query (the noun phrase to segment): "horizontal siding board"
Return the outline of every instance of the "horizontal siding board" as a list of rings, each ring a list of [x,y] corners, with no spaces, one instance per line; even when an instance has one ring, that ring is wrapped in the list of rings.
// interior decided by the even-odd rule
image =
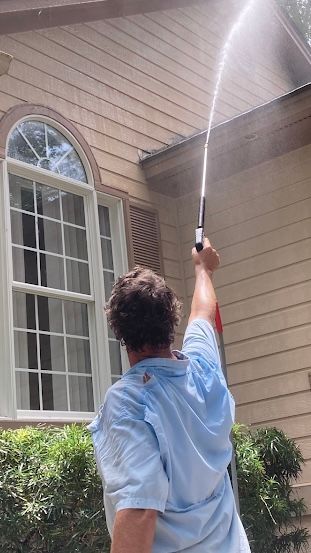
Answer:
[[[229,282],[239,282],[246,281],[255,275],[266,275],[282,267],[286,267],[305,260],[309,259],[309,255],[311,246],[311,238],[306,238],[296,243],[286,245],[248,259],[240,261],[238,265],[233,264],[219,269],[217,276],[217,287],[223,287],[230,286]]]
[[[84,59],[61,47],[50,43],[42,36],[26,33],[22,38],[18,35],[14,36],[14,41],[10,38],[5,37],[5,42],[10,41],[10,50],[16,58],[31,66],[30,73],[36,74],[36,70],[40,70],[43,74],[47,75],[46,79],[52,76],[75,88],[75,91],[82,91],[100,99],[108,102],[112,105],[150,122],[157,121],[157,126],[162,127],[172,133],[191,134],[196,129],[195,125],[189,125],[173,117],[138,100],[134,97],[118,90],[113,83],[112,73],[107,71],[107,76],[103,75],[104,69],[93,63]],[[62,59],[67,59],[66,64]]]
[[[308,279],[307,281],[289,286],[262,294],[253,298],[247,298],[241,301],[228,305],[222,307],[222,317],[227,330],[228,325],[264,314],[268,314],[272,312],[303,303],[311,301],[311,289],[310,282]]]
[[[275,332],[292,328],[302,325],[311,323],[311,303],[309,302],[298,306],[296,305],[279,310],[272,313],[263,315],[231,324],[226,324],[226,344],[228,345],[241,342]]]
[[[124,20],[110,20],[110,23],[105,22],[95,23],[91,26],[95,28],[130,51],[135,53],[168,71],[172,75],[183,81],[183,86],[187,86],[187,94],[196,99],[200,102],[208,106],[211,102],[212,92],[212,87],[207,85],[206,81],[179,63],[171,59],[159,52],[140,42],[137,38],[132,36],[120,29],[124,24]],[[249,105],[247,102],[240,101],[238,106],[232,105],[232,99],[228,98],[229,105],[224,100],[221,104],[221,112],[227,117],[231,117],[236,113],[240,112]]]
[[[160,66],[158,60],[156,62],[149,57],[142,57],[140,49],[128,49],[123,43],[121,34],[117,43],[115,39],[118,38],[111,28],[106,26],[105,22],[100,21],[86,25],[94,34],[94,30],[102,42],[105,51],[112,52],[128,64],[138,69],[144,74],[155,77],[159,81],[165,84],[174,91],[181,91],[185,100],[190,101],[189,110],[194,99],[203,109],[206,105],[207,97],[198,94],[196,90],[192,87],[189,88],[189,83],[181,76],[175,75],[165,66]],[[228,116],[232,113],[232,108],[223,109],[222,107],[218,110],[222,117]],[[80,27],[73,26],[67,29],[69,31],[75,31],[80,32]],[[194,113],[197,113],[196,109],[193,109]],[[111,49],[111,43],[113,46]]]
[[[244,360],[258,358],[266,355],[270,355],[295,348],[299,348],[308,345],[311,341],[311,324],[283,331],[272,333],[266,336],[252,339],[244,342],[230,345],[226,348],[228,363],[236,363]]]
[[[249,424],[257,424],[263,422],[269,423],[270,426],[273,422],[273,421],[286,416],[289,417],[310,413],[310,390],[308,391],[300,392],[291,397],[291,401],[286,397],[280,397],[253,403],[248,405],[237,406],[237,421]]]
[[[232,206],[228,210],[224,204],[223,210],[218,213],[212,211],[213,206],[212,197],[208,198],[208,207],[206,219],[209,236],[217,243],[217,248],[238,242],[240,237],[248,237],[248,231],[256,236],[270,229],[281,227],[284,223],[287,214],[294,223],[296,209],[302,207],[303,202],[307,203],[302,212],[308,215],[309,202],[305,201],[310,199],[310,177],[298,182],[294,181],[286,184],[286,181],[282,181],[282,186],[273,192],[265,192],[259,197],[255,197],[238,205]],[[198,202],[195,202],[193,206],[188,202],[188,214],[185,209],[179,210],[179,217],[181,224],[181,235],[184,242],[189,242],[197,216]],[[304,168],[306,176],[311,168],[308,163]],[[243,193],[237,189],[237,195]],[[267,227],[264,226],[267,221]]]
[[[303,498],[307,508],[307,515],[311,515],[311,482],[309,485],[309,483],[305,485],[299,485],[299,484],[294,486],[294,490],[297,494],[298,499],[299,498]],[[305,518],[307,518],[309,525],[311,517],[304,517],[302,520],[302,524],[304,525]]]
[[[278,352],[272,355],[263,355],[255,359],[248,359],[231,363],[228,369],[229,384],[232,385],[248,382],[250,383],[259,379],[269,378],[278,375],[284,375],[285,379],[287,374],[302,370],[311,370],[311,345],[307,343],[303,346],[288,350]],[[296,378],[293,374],[292,378]]]
[[[179,248],[178,247],[176,243],[169,242],[165,240],[164,241],[162,237],[162,243],[163,255],[165,259],[169,259],[180,262]],[[161,229],[161,236],[163,236],[163,233]]]
[[[167,80],[169,80],[170,74],[164,74],[161,81],[159,73],[163,74],[159,69],[158,73],[154,71],[154,67],[149,68],[149,65],[145,62],[138,55],[133,62],[133,56],[129,56],[125,49],[121,47],[103,35],[85,25],[81,25],[78,27],[68,27],[58,30],[63,32],[63,39],[62,44],[66,47],[68,36],[72,35],[72,39],[76,40],[77,37],[85,43],[85,51],[84,56],[88,57],[93,53],[98,63],[104,66],[108,69],[127,79],[129,83],[134,83],[146,90],[156,94],[159,99],[169,100],[172,104],[185,108],[192,118],[193,116],[192,125],[195,120],[195,115],[199,115],[202,125],[202,114],[203,104],[197,102],[195,98],[191,98],[182,93],[179,89],[168,85]],[[42,34],[53,40],[56,38],[53,32],[42,31]]]
[[[307,460],[303,466],[303,471],[301,475],[297,480],[297,483],[298,485],[303,484],[311,484],[311,460]]]
[[[198,56],[198,48],[191,52],[188,47],[184,49],[182,41],[178,42],[178,37],[166,34],[164,39],[163,32],[158,36],[158,28],[142,15],[129,17],[118,21],[118,28],[119,28],[134,37],[138,37],[144,44],[152,47],[168,57],[181,64],[196,75],[204,79],[206,89],[215,83],[215,62],[218,62],[217,57],[212,64],[203,66],[203,58]],[[246,89],[244,89],[241,82],[238,87],[235,81],[231,81],[228,87],[226,78],[222,88],[222,98],[230,103],[234,101],[241,102],[249,102],[251,106],[259,105],[262,101],[263,97],[259,97]]]
[[[239,263],[243,264],[242,268],[245,275],[248,276],[244,271],[244,267],[247,267],[247,261],[251,259],[255,260],[259,266],[264,255],[270,252],[281,251],[282,248],[286,248],[292,244],[297,244],[311,237],[311,216],[295,223],[289,224],[281,228],[270,232],[264,233],[258,237],[247,239],[237,244],[233,244],[224,248],[218,248],[216,240],[212,241],[218,250],[221,257],[221,267],[218,274],[227,274],[226,267]],[[239,280],[242,276],[242,271],[237,270],[232,276],[232,280]],[[190,261],[185,265],[186,277],[191,271],[191,264]],[[220,276],[219,281],[219,286],[223,282]],[[269,269],[269,265],[263,265]]]
[[[238,405],[242,405],[267,399],[280,397],[283,396],[289,396],[287,401],[291,401],[290,394],[296,394],[296,393],[309,390],[311,396],[310,385],[310,381],[309,376],[311,371],[311,367],[300,371],[296,370],[285,374],[258,379],[256,379],[252,382],[243,383],[230,386],[231,391]],[[295,396],[293,396],[293,400],[295,401]]]
[[[35,40],[32,46],[40,51],[46,52],[50,49],[51,45],[55,45],[55,51],[54,56],[64,63],[72,65],[77,68],[83,59],[83,72],[91,76],[96,74],[101,83],[105,83],[113,88],[142,103],[147,105],[190,125],[191,128],[200,128],[204,123],[202,116],[202,109],[198,104],[196,112],[192,112],[176,102],[166,98],[163,94],[163,86],[159,86],[157,91],[157,81],[150,83],[150,88],[146,88],[146,79],[140,79],[139,85],[133,80],[132,72],[127,72],[124,68],[116,73],[117,60],[112,59],[110,65],[108,62],[108,55],[103,56],[101,51],[77,37],[67,33],[61,29],[45,32],[40,41]]]
[[[129,114],[114,106],[89,94],[79,91],[57,79],[43,76],[40,71],[29,69],[24,65],[15,60],[16,75],[12,70],[9,76],[2,78],[1,91],[13,94],[20,100],[35,103],[44,104],[59,111],[63,110],[63,114],[69,118],[74,117],[76,121],[81,110],[80,119],[89,112],[89,125],[93,118],[102,118],[100,127],[117,137],[119,135],[120,139],[127,140],[127,136],[132,136],[133,143],[144,144],[149,143],[150,136],[150,146],[152,140],[156,139],[158,144],[162,145],[169,141],[170,133],[167,131],[149,123],[143,119]]]
[[[211,80],[215,81],[215,62],[218,62],[219,51],[211,44],[206,45],[200,40],[198,49],[198,42],[194,40],[195,46],[191,40],[187,40],[189,37],[187,30],[175,24],[172,19],[168,21],[164,13],[158,13],[142,15],[130,18],[156,36],[169,44],[173,43],[178,49],[182,51],[201,64],[200,73],[204,72],[206,76],[211,72]],[[236,83],[239,82],[238,95],[250,94],[253,99],[254,105],[267,98],[267,90],[263,81],[260,86],[255,75],[252,81],[244,76],[242,72],[238,72],[234,64],[227,72],[226,77],[223,82],[223,86],[230,90],[233,85],[236,89]],[[186,31],[187,39],[181,36],[180,30]],[[268,93],[271,94],[271,89]]]
[[[309,242],[303,251],[297,251],[290,261],[287,259],[280,263],[281,259],[277,264],[282,267],[271,268],[268,273],[263,271],[258,274],[255,266],[253,273],[258,275],[239,279],[235,283],[222,285],[223,277],[220,281],[220,268],[215,277],[215,282],[220,302],[222,306],[230,305],[245,299],[257,297],[263,294],[277,290],[299,283],[309,281],[311,273],[311,261],[308,253],[309,249]],[[194,287],[194,278],[186,278],[187,290],[187,295],[191,295]],[[230,274],[227,270],[226,280],[230,282]]]
[[[231,26],[226,28],[223,24],[224,20],[223,16],[215,16],[215,22],[212,26],[208,10],[206,17],[200,17],[197,21],[193,18],[192,9],[190,8],[183,8],[185,9],[169,10],[166,12],[170,18],[186,28],[191,28],[202,41],[206,40],[207,30],[208,29],[208,35],[213,37],[212,41],[218,50],[224,46],[224,37],[229,34]],[[258,63],[256,67],[258,74],[266,80],[267,78],[273,94],[276,94],[276,82],[280,85],[280,91],[285,90],[282,88],[288,77],[284,74],[280,74],[275,67],[267,69]],[[245,64],[248,62],[244,52],[240,52],[241,61],[245,60]]]
[[[282,430],[289,436],[293,438],[293,439],[302,438],[309,435],[310,431],[311,423],[311,414],[302,414],[295,416],[287,416],[283,418],[277,418],[273,421],[273,425],[274,425]],[[261,427],[266,426],[266,422],[260,424],[256,424],[256,426]]]
[[[244,24],[244,28],[240,29],[240,37],[242,34],[242,40],[235,47],[242,66],[248,66],[250,58],[257,57],[257,65],[256,69],[269,83],[274,92],[277,84],[281,87],[288,77],[287,71],[282,69],[281,65],[277,67],[273,59],[269,59],[265,52],[260,47],[260,39],[262,39],[262,24],[265,24],[265,29],[267,33],[275,31],[269,25],[272,21],[276,22],[276,18],[269,11],[269,22],[265,21],[263,13],[259,16],[254,12],[248,16],[248,25]],[[229,34],[232,26],[232,16],[228,10],[225,2],[218,2],[215,6],[215,15],[214,19],[209,16],[209,11],[206,6],[197,6],[185,7],[180,10],[204,29],[209,29],[209,31],[214,33],[214,38],[215,44],[218,37],[218,48],[223,44],[223,37]],[[248,29],[251,28],[252,32],[251,37]],[[241,46],[242,42],[246,47]],[[246,55],[250,50],[250,55]],[[222,27],[219,23],[222,22]]]
[[[164,270],[165,276],[168,276],[174,278],[181,279],[181,275],[180,266],[179,262],[164,258]]]
[[[309,435],[301,439],[296,440],[296,443],[300,449],[305,460],[311,460],[311,434],[309,434]],[[311,483],[311,478],[310,481]]]
[[[157,23],[161,28],[173,34],[180,48],[189,49],[194,52],[198,50],[198,58],[205,66],[209,66],[218,61],[220,43],[216,47],[215,36],[211,31],[205,33],[205,36],[199,36],[194,33],[191,26],[187,28],[176,21],[172,16],[168,16],[168,12],[156,12],[146,14],[145,18]],[[257,72],[252,74],[252,79],[244,77],[234,64],[230,69],[227,70],[225,84],[233,82],[240,82],[242,90],[248,90],[254,92],[260,97],[264,96],[266,100],[272,95],[277,97],[280,93],[280,90],[284,91],[286,79],[280,82],[278,87],[271,79],[264,78]]]

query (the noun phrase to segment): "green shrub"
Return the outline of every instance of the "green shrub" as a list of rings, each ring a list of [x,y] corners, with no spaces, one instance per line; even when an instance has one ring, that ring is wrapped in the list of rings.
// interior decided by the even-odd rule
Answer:
[[[45,427],[14,430],[0,430],[0,553],[108,553],[109,541],[102,504],[102,487],[97,472],[90,435],[84,427],[74,425],[58,429]],[[294,524],[293,516],[299,519],[305,510],[303,501],[296,499],[290,487],[290,481],[299,475],[303,457],[294,442],[274,428],[257,430],[252,433],[244,427],[236,426],[234,431],[237,453],[237,462],[242,518],[251,542],[252,553],[289,553],[302,551],[307,539],[307,531]]]
[[[298,499],[291,487],[291,483],[300,475],[303,462],[302,456],[298,446],[281,431],[275,428],[261,428],[252,432],[244,426],[236,425],[234,429],[234,439],[236,450],[241,516],[245,528],[247,532],[253,553],[286,553],[299,552],[308,548],[308,531],[300,526],[299,522],[306,509],[303,499]]]
[[[0,431],[0,553],[102,553],[109,550],[109,542],[102,504],[102,487],[97,473],[90,436],[85,428],[73,425],[62,429],[44,428],[28,428],[16,430]]]

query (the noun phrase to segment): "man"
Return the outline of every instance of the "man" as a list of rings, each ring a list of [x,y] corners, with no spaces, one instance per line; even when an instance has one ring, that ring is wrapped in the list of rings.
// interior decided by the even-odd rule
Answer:
[[[212,281],[212,274],[219,264],[219,257],[206,238],[204,248],[200,253],[192,252],[196,280],[189,321],[181,352],[171,350],[175,329],[180,319],[180,305],[173,291],[167,287],[163,279],[147,269],[138,268],[119,278],[114,287],[106,309],[109,323],[118,338],[126,347],[131,367],[108,392],[99,414],[91,426],[97,462],[103,482],[107,525],[112,538],[111,553],[240,553],[249,552],[248,542],[236,510],[227,468],[231,458],[232,449],[229,437],[234,415],[234,404],[221,370],[217,345],[212,325],[215,317],[216,299]]]

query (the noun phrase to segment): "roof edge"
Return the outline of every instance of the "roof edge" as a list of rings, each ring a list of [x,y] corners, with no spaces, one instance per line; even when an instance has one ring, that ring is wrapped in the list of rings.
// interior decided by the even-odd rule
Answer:
[[[274,99],[264,103],[247,111],[237,115],[230,119],[224,121],[212,127],[211,131],[211,135],[233,124],[238,121],[242,123],[245,119],[249,118],[251,115],[256,116],[268,108],[273,108],[274,105],[286,101],[295,96],[301,94],[310,89],[311,91],[311,80],[310,82],[297,88]],[[201,138],[205,140],[207,129],[204,130],[189,136],[171,145],[163,147],[155,151],[149,152],[141,155],[140,163],[143,168],[147,167],[151,163],[158,160],[163,154],[173,154],[183,147],[188,145],[192,141],[199,141]]]
[[[3,0],[0,3],[0,34],[8,34],[21,32],[93,21],[133,15],[137,14],[189,6],[195,4],[201,4],[205,0],[169,0],[169,7],[168,0],[87,0],[83,1],[71,0],[26,0]]]

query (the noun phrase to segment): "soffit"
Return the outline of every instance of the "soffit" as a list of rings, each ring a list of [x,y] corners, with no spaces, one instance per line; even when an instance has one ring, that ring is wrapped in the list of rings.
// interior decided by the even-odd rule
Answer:
[[[284,96],[217,126],[212,129],[208,150],[208,166],[207,176],[208,182],[216,182],[259,164],[311,143],[311,83]],[[199,188],[201,180],[204,146],[206,138],[206,131],[181,142],[164,150],[145,157],[141,162],[143,168],[150,187],[158,192],[175,197],[181,196]]]

